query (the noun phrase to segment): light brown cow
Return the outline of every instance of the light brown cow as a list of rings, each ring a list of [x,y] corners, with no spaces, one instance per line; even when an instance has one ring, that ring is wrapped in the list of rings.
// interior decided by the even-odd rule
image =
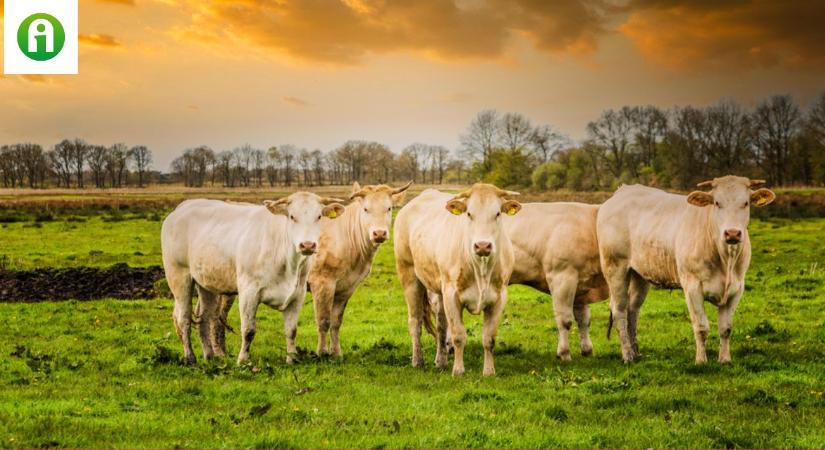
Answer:
[[[765,182],[734,176],[725,176],[697,185],[711,188],[710,192],[694,191],[689,196],[677,195],[638,185],[621,187],[598,211],[597,230],[602,266],[610,290],[612,315],[621,341],[622,358],[627,362],[638,358],[636,338],[639,311],[650,284],[674,287],[681,286],[684,291],[694,333],[696,348],[696,364],[707,361],[705,345],[710,326],[703,305],[706,300],[718,307],[719,362],[731,362],[729,340],[732,328],[732,317],[744,291],[744,278],[751,258],[751,248],[747,229],[751,205],[763,206],[772,202],[776,195],[768,189],[750,190],[754,186]]]
[[[579,328],[581,352],[583,356],[591,356],[593,349],[589,334],[590,311],[588,304],[608,299],[608,289],[601,271],[596,231],[596,218],[599,206],[579,203],[524,203],[518,215],[503,218],[504,231],[512,243],[516,260],[509,284],[524,284],[552,295],[554,312],[559,335],[557,355],[561,360],[570,360],[569,335],[574,315]]]
[[[515,215],[521,207],[519,203],[508,198],[517,194],[486,184],[476,184],[470,189],[455,196],[430,189],[425,191],[402,208],[396,217],[394,244],[397,271],[403,288],[408,307],[408,326],[412,342],[412,366],[423,367],[420,339],[422,324],[429,321],[430,307],[437,313],[437,345],[436,366],[446,369],[447,361],[446,335],[448,326],[454,350],[453,376],[464,374],[463,352],[467,334],[463,322],[463,311],[466,307],[473,314],[485,313],[482,342],[484,350],[484,375],[495,375],[493,350],[497,328],[507,299],[507,288],[513,265],[513,251],[509,240],[502,230],[502,214]]]
[[[388,239],[393,205],[402,202],[406,190],[412,185],[411,181],[402,187],[394,188],[384,185],[361,186],[356,182],[350,197],[353,202],[346,206],[342,216],[334,220],[322,220],[319,250],[313,261],[308,279],[313,298],[316,322],[319,334],[317,350],[319,354],[327,353],[327,333],[331,334],[329,353],[341,357],[339,334],[346,305],[355,290],[370,273],[373,259],[380,245]]]

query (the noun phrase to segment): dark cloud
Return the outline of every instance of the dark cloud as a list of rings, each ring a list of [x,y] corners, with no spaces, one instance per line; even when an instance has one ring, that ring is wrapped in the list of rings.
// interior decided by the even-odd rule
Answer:
[[[284,96],[283,98],[282,96],[282,101],[287,104],[294,106],[303,107],[310,106],[310,103],[302,99],[296,97],[290,96]]]
[[[105,34],[79,34],[78,39],[81,44],[85,44],[100,47],[120,47],[121,43],[117,41],[115,37]]]
[[[782,66],[787,67],[825,67],[825,54],[822,50],[825,37],[825,3],[819,0],[801,0],[790,2],[772,0],[700,1],[656,0],[634,0],[623,8],[629,15],[626,22],[619,27],[620,31],[631,39],[644,55],[655,62],[677,69],[705,69],[709,66],[739,68]]]
[[[369,54],[410,51],[448,60],[478,59],[487,60],[501,58],[515,33],[527,36],[541,51],[556,52],[588,53],[596,49],[596,39],[603,30],[599,0],[566,0],[550,2],[543,0],[314,0],[289,1],[249,0],[234,2],[218,0],[191,0],[187,3],[192,10],[192,23],[182,30],[186,36],[216,46],[229,40],[277,50],[299,59],[338,64],[358,64]]]

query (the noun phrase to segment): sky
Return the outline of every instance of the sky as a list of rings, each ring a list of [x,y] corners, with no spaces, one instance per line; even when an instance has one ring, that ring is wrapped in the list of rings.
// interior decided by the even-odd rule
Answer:
[[[804,109],[825,89],[825,3],[819,0],[301,0],[79,0],[80,42],[79,75],[47,76],[0,76],[0,143],[36,142],[49,149],[62,138],[79,137],[96,144],[148,145],[155,155],[155,167],[162,170],[185,149],[205,144],[220,152],[248,143],[260,149],[285,144],[328,151],[351,139],[376,140],[398,151],[414,141],[457,148],[460,134],[483,108],[523,113],[536,124],[548,124],[576,141],[585,137],[585,126],[605,109],[631,105],[707,105],[730,98],[750,107],[772,94],[791,94]]]

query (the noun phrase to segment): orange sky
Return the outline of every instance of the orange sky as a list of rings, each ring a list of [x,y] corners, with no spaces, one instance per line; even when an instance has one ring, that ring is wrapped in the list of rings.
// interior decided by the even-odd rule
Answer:
[[[575,139],[583,138],[586,121],[596,118],[603,109],[629,104],[704,105],[729,96],[749,105],[773,93],[791,93],[804,107],[825,88],[825,6],[822,1],[603,0],[80,0],[80,76],[0,77],[0,143],[35,141],[49,148],[63,137],[81,137],[93,143],[145,144],[154,150],[157,168],[167,169],[169,161],[184,149],[205,143],[218,151],[248,143],[261,148],[287,143],[328,150],[350,139],[378,140],[397,151],[415,141],[456,147],[459,135],[478,110],[486,108],[522,112],[538,123],[548,123]]]

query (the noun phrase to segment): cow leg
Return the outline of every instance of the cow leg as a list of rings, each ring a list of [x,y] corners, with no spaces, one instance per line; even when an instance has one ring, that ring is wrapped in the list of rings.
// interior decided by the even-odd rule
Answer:
[[[462,306],[459,302],[456,289],[452,286],[448,287],[442,287],[442,303],[448,323],[448,327],[452,340],[454,353],[453,376],[462,376],[465,370],[464,368],[463,353],[467,335],[462,316],[463,310]]]
[[[165,271],[169,287],[175,299],[175,304],[173,314],[173,319],[176,331],[184,349],[184,361],[187,365],[196,363],[196,358],[193,351],[190,336],[192,316],[192,293],[194,283],[187,269],[183,268],[176,268]]]
[[[250,347],[256,332],[256,316],[258,304],[258,296],[256,290],[247,290],[239,294],[239,307],[241,326],[241,335],[242,341],[237,361],[239,366],[245,363],[249,360],[249,355]]]
[[[573,312],[579,331],[581,352],[582,356],[591,356],[593,352],[593,346],[589,335],[590,315],[590,311],[589,304],[585,301],[574,301]]]
[[[635,358],[635,354],[633,350],[628,331],[628,311],[629,269],[627,260],[623,259],[612,259],[614,260],[602,261],[604,275],[608,285],[610,293],[610,307],[614,325],[617,330],[621,345],[622,358],[626,362],[632,362]]]
[[[227,354],[225,337],[226,329],[229,313],[234,302],[234,297],[230,295],[218,295],[218,307],[212,325],[210,338],[214,353],[216,357],[223,357]]]
[[[327,334],[330,328],[333,303],[334,301],[335,281],[330,282],[325,280],[324,281],[312,283],[311,288],[316,323],[318,331],[317,355],[328,354],[327,345]]]
[[[196,314],[198,321],[199,334],[202,346],[203,356],[206,360],[212,359],[215,355],[212,344],[212,327],[215,323],[216,314],[218,303],[216,295],[199,286],[197,286],[199,300],[198,301]]]
[[[284,333],[286,341],[286,350],[287,354],[286,359],[286,364],[293,364],[297,355],[296,339],[298,319],[302,308],[304,296],[293,299],[292,301],[283,312],[284,326]]]
[[[639,275],[635,271],[631,271],[629,289],[628,322],[628,332],[636,359],[640,356],[637,340],[637,333],[638,321],[641,307],[645,300],[649,289],[649,284]]]
[[[437,348],[435,360],[435,366],[440,369],[446,369],[448,365],[448,355],[449,351],[447,343],[448,335],[448,324],[446,314],[444,309],[441,295],[434,293],[429,293],[431,308],[436,312],[436,334]]]
[[[717,317],[718,323],[718,330],[720,339],[720,343],[718,360],[722,363],[731,363],[731,358],[729,344],[730,337],[732,329],[733,316],[744,291],[742,289],[735,294],[724,304],[718,306],[718,313]]]
[[[421,347],[421,328],[423,323],[425,310],[423,302],[428,301],[426,290],[412,271],[412,266],[407,270],[401,270],[400,268],[398,272],[401,283],[404,288],[405,299],[408,307],[408,330],[411,338],[412,352],[412,357],[411,359],[413,367],[424,367],[424,362]]]
[[[696,352],[695,360],[696,364],[701,364],[707,362],[706,350],[705,346],[709,330],[709,323],[704,308],[704,297],[700,281],[688,280],[682,282],[686,296],[686,300],[694,333]]]
[[[484,310],[484,317],[482,343],[484,350],[484,355],[483,376],[491,376],[495,375],[494,358],[493,353],[498,326],[505,306],[507,301],[507,291],[506,286],[502,288],[499,301]]]
[[[553,302],[555,318],[559,334],[559,339],[557,349],[557,357],[563,361],[570,361],[569,336],[573,321],[573,310],[575,294],[578,282],[577,277],[564,274],[553,279],[549,276],[547,279],[548,286],[551,286],[551,293]]]
[[[344,295],[336,296],[332,310],[330,329],[331,333],[331,354],[337,357],[342,357],[342,352],[340,344],[340,328],[342,324],[344,312],[349,299],[352,293],[347,293]]]

